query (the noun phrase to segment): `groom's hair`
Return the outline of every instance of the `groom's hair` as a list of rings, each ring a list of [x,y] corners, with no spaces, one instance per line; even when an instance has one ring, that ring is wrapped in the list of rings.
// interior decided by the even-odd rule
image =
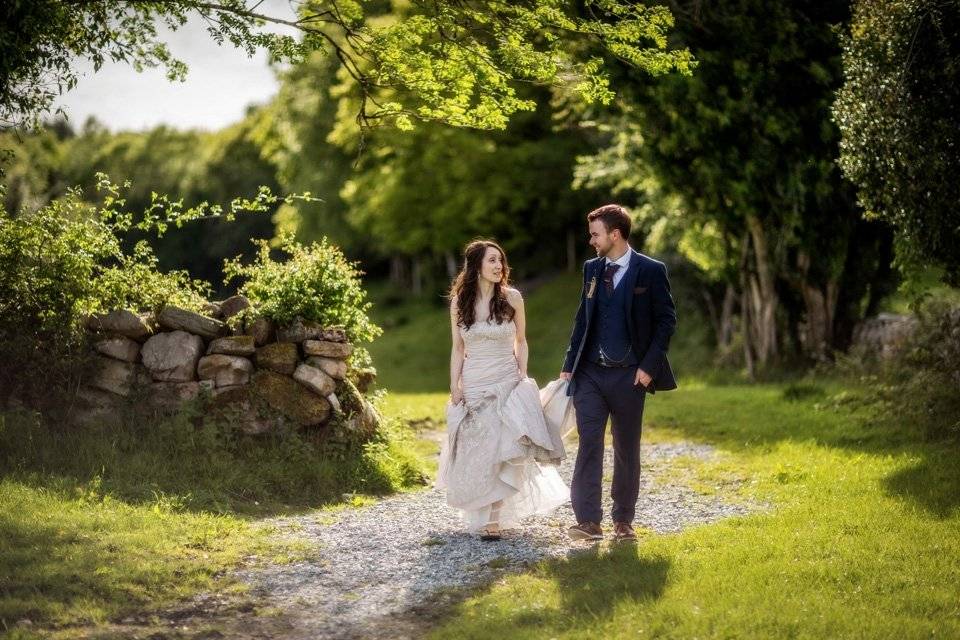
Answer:
[[[588,223],[596,220],[600,220],[609,234],[614,228],[619,230],[623,239],[628,241],[631,230],[631,218],[626,208],[617,204],[610,204],[599,207],[587,214]]]

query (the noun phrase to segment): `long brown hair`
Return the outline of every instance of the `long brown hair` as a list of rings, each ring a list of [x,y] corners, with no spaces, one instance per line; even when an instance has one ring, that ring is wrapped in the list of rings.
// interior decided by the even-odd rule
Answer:
[[[468,330],[476,321],[475,305],[479,294],[479,281],[483,260],[488,248],[495,248],[500,254],[503,264],[501,281],[494,284],[494,290],[490,301],[489,316],[499,324],[506,320],[512,320],[516,312],[506,299],[505,288],[509,283],[509,269],[505,252],[497,243],[489,240],[474,240],[467,245],[464,251],[464,262],[463,267],[451,286],[449,298],[456,301],[458,323]]]

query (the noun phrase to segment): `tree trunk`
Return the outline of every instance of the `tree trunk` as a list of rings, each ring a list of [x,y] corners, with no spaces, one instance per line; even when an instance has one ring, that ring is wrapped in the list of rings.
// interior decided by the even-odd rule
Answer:
[[[403,256],[393,255],[390,260],[390,274],[389,278],[392,285],[399,287],[405,288],[409,285],[407,264],[406,260]]]
[[[417,297],[422,296],[423,290],[423,277],[422,260],[419,256],[412,259],[411,282],[413,295]]]
[[[756,270],[750,277],[750,301],[753,306],[751,317],[755,333],[757,364],[763,367],[778,356],[778,348],[776,316],[778,298],[775,288],[775,279],[765,232],[761,222],[756,216],[748,215],[746,220],[753,247],[753,256]]]
[[[801,342],[805,354],[816,360],[826,360],[831,352],[834,341],[834,321],[839,289],[837,280],[830,278],[822,289],[810,281],[808,276],[812,260],[805,251],[799,251],[797,258],[797,266],[799,271],[798,284],[805,305],[805,320],[800,329]]]
[[[447,250],[444,254],[448,279],[453,280],[457,275],[457,262],[454,255],[451,251]]]

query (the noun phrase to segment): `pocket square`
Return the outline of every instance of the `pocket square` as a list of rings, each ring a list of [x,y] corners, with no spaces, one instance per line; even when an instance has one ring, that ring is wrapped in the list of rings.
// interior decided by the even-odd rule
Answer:
[[[635,296],[636,295],[646,293],[648,288],[646,287],[635,287],[633,291]]]

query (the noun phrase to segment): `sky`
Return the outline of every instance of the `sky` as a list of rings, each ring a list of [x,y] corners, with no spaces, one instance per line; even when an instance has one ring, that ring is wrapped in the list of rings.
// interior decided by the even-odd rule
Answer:
[[[252,59],[229,43],[219,47],[206,31],[201,20],[192,20],[175,32],[161,31],[161,38],[166,41],[174,56],[186,62],[189,68],[185,82],[172,82],[166,79],[163,68],[145,70],[139,74],[129,65],[108,62],[95,74],[91,65],[81,60],[76,67],[82,72],[75,88],[61,96],[54,106],[63,107],[75,129],[81,128],[89,116],[94,116],[110,130],[141,130],[164,124],[179,128],[219,129],[241,119],[249,105],[267,102],[277,91],[278,83],[264,53],[259,51]],[[258,9],[266,14],[289,18],[294,16],[287,0],[265,0]]]

